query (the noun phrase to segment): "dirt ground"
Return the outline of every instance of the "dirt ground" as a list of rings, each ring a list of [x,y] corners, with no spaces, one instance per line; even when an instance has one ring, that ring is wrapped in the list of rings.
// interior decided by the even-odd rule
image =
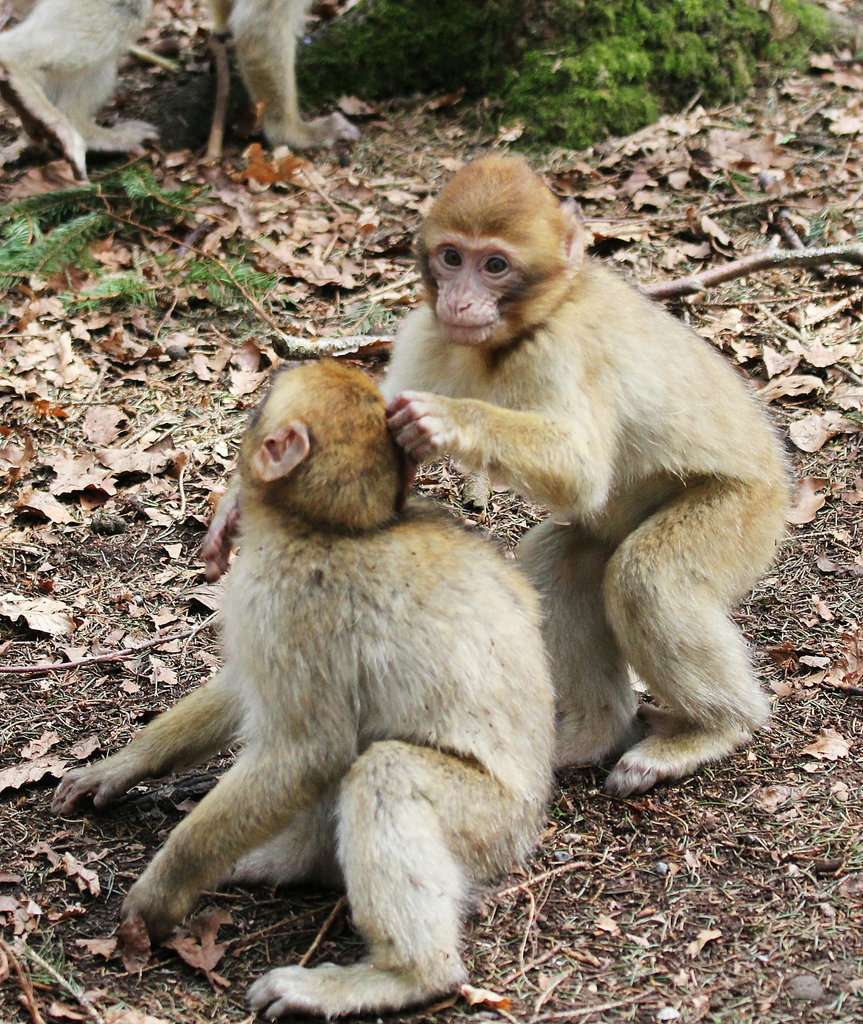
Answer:
[[[116,750],[143,723],[211,674],[218,664],[217,589],[205,583],[198,552],[213,500],[230,471],[238,435],[281,352],[341,336],[387,335],[417,296],[409,239],[435,191],[465,159],[512,142],[517,130],[494,135],[452,96],[361,109],[346,100],[364,135],[351,152],[266,164],[230,126],[224,158],[207,167],[192,150],[151,150],[142,160],[165,187],[194,186],[189,205],[155,230],[116,213],[112,230],[90,241],[94,264],[18,280],[0,302],[0,614],[0,1022],[89,1021],[135,1024],[251,1021],[242,999],[247,985],[272,964],[355,960],[361,947],[337,892],[256,890],[208,894],[190,927],[139,971],[125,969],[112,938],[122,897],[170,829],[211,783],[219,764],[164,785],[141,786],[109,812],[58,819],[48,811],[53,785],[67,767]],[[860,268],[838,263],[815,270],[788,267],[734,279],[671,308],[726,354],[768,401],[799,485],[780,558],[737,613],[774,706],[772,724],[733,757],[632,800],[601,794],[604,769],[589,766],[561,773],[540,846],[527,864],[486,895],[469,928],[466,951],[473,984],[489,992],[473,1007],[465,997],[390,1018],[405,1021],[765,1022],[812,1021],[847,1024],[863,1019],[863,817],[860,800],[863,674],[863,465],[863,294]],[[735,108],[686,110],[638,133],[584,150],[531,154],[556,191],[580,200],[594,236],[593,251],[641,284],[677,279],[763,249],[771,243],[845,246],[863,241],[863,64],[847,54],[814,55],[809,73],[766,73],[755,94]],[[207,48],[196,22],[201,3],[161,3],[145,45],[180,42],[179,72],[127,60],[113,112],[158,119],[173,90],[208,73]],[[459,474],[445,463],[424,471],[419,485],[510,549],[542,512],[500,492],[483,514],[464,504]],[[3,174],[0,201],[9,205],[70,183],[66,166],[31,152]],[[188,269],[198,261],[221,267],[235,257],[273,278],[265,295],[234,292],[214,302]],[[78,300],[98,279],[135,270],[152,284],[151,303],[86,305]],[[346,358],[378,374],[386,352],[363,348]],[[14,137],[14,123],[0,110],[0,141]]]

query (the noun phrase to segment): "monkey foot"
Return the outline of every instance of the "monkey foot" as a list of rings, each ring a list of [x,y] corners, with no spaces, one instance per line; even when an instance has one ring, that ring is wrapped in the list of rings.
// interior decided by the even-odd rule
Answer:
[[[612,770],[603,787],[605,793],[622,797],[644,792],[661,780],[679,777],[690,773],[703,764],[721,759],[749,740],[751,732],[738,727],[710,730],[691,726],[671,732],[671,723],[676,719],[666,711],[662,719],[666,732],[650,735],[623,754]]]
[[[270,123],[265,115],[263,125],[264,133],[271,145],[284,144],[301,149],[332,148],[339,141],[353,142],[360,138],[360,131],[339,112],[334,112],[328,115],[307,122],[299,121]]]
[[[295,966],[274,969],[252,984],[247,993],[247,1001],[252,1009],[262,1011],[267,1020],[294,1013],[308,1013],[331,1017],[374,1011],[396,1010],[452,991],[462,982],[463,974],[460,963],[450,980],[435,984],[427,977],[420,978],[419,972],[382,970],[364,962],[346,967],[327,964],[311,969]]]
[[[601,729],[596,722],[589,726],[580,715],[562,717],[557,725],[554,768],[559,769],[570,766],[600,764],[613,760],[643,739],[646,732],[645,724],[634,713],[628,722],[603,722]]]

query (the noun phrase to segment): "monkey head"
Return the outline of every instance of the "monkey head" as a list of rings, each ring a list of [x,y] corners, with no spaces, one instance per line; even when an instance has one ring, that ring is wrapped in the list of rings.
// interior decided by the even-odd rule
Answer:
[[[417,244],[418,261],[429,303],[449,342],[495,348],[509,345],[547,319],[567,296],[584,254],[584,231],[574,204],[561,204],[523,158],[488,156],[462,168],[440,194],[420,229]]]
[[[411,477],[406,457],[388,432],[384,401],[376,385],[359,370],[342,366],[331,359],[280,372],[274,379],[271,390],[253,414],[242,443],[239,463],[243,486],[250,498],[281,514],[294,516],[330,530],[357,531],[383,526],[402,508]]]

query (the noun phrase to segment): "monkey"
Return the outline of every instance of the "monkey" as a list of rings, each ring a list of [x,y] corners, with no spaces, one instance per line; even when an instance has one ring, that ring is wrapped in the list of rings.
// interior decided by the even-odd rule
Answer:
[[[554,734],[553,691],[539,624],[538,598],[521,573],[485,540],[462,529],[446,511],[414,495],[405,501],[408,462],[389,434],[381,391],[360,371],[328,360],[279,374],[244,435],[239,458],[240,552],[233,563],[223,610],[225,665],[216,677],[149,724],[119,754],[66,775],[56,790],[52,810],[65,815],[88,793],[100,808],[140,780],[190,765],[240,739],[237,761],[170,837],[126,896],[121,913],[124,923],[141,917],[152,939],[161,939],[189,912],[203,889],[216,882],[280,884],[312,880],[345,885],[355,925],[369,945],[369,956],[353,966],[281,967],[251,985],[249,1003],[272,1017],[297,1011],[328,1015],[393,1010],[451,991],[466,978],[459,950],[461,915],[479,887],[524,857],[535,841],[550,791]]]
[[[561,204],[522,158],[490,155],[462,168],[439,195],[420,228],[416,246],[425,302],[407,315],[397,335],[383,389],[389,404],[389,423],[399,444],[418,463],[448,453],[467,471],[481,473],[550,509],[550,517],[525,533],[516,556],[541,595],[545,638],[557,695],[556,767],[617,759],[603,785],[607,793],[626,797],[730,754],[768,720],[769,704],[754,675],[745,642],[729,616],[731,607],[751,588],[772,560],[783,533],[788,484],[781,448],[761,406],[718,351],[600,262],[586,256],[583,223],[572,205]],[[630,669],[662,704],[637,713]]]
[[[114,90],[119,56],[142,30],[152,9],[152,0],[35,0],[35,4],[22,3],[24,13],[32,6],[23,22],[0,36],[0,67],[7,72],[1,95],[21,117],[29,134],[50,136],[60,143],[78,177],[86,179],[86,151],[139,151],[144,141],[158,137],[155,127],[141,121],[126,121],[107,129],[95,123],[93,116]],[[338,112],[305,123],[298,108],[295,74],[296,35],[301,31],[310,0],[210,0],[217,30],[233,33],[243,80],[254,103],[263,105],[262,128],[270,145],[286,144],[298,148],[332,147],[340,140],[356,140],[359,130]]]
[[[47,133],[60,141],[77,177],[86,179],[86,152],[140,152],[144,141],[158,137],[154,126],[142,121],[122,121],[109,128],[97,124],[92,117],[114,90],[119,57],[143,29],[152,9],[152,0],[37,0],[33,3],[18,3],[16,13],[27,15],[20,23],[0,35],[0,67],[6,71],[2,96],[20,115],[29,134]]]
[[[339,140],[352,141],[360,137],[358,129],[337,111],[311,121],[302,121],[298,105],[295,72],[296,41],[303,28],[306,12],[312,0],[210,0],[218,31],[229,30],[235,42],[240,70],[247,89],[253,101],[263,105],[262,128],[267,141],[273,146],[283,144],[297,148],[332,148]]]

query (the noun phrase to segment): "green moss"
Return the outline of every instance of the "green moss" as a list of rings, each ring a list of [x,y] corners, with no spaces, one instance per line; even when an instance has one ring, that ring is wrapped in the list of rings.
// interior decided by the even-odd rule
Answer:
[[[524,0],[489,0],[483,3],[466,3],[462,0],[373,0],[358,6],[320,31],[308,46],[300,46],[298,53],[298,78],[302,94],[326,102],[346,92],[372,99],[422,92],[451,91],[465,87],[472,96],[501,89],[507,66],[518,59],[519,35],[512,27],[520,24]]]
[[[328,101],[345,91],[373,99],[416,92],[450,91],[464,87],[471,96],[489,96],[502,123],[521,121],[527,143],[551,142],[580,148],[607,135],[628,133],[700,95],[704,103],[720,104],[742,96],[751,86],[758,61],[769,61],[787,66],[802,59],[813,44],[826,44],[831,28],[824,12],[805,0],[780,0],[768,14],[753,0],[560,0],[539,4],[531,0],[490,0],[484,3],[466,3],[462,0],[367,0],[322,33],[300,56],[300,83],[304,95]]]

